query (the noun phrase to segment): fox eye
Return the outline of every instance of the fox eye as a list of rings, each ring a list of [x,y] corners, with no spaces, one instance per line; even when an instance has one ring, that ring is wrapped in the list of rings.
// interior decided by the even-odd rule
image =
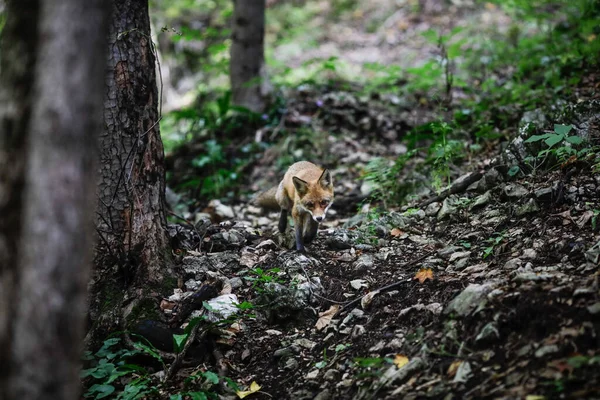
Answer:
[[[327,200],[323,200],[324,201],[321,201],[320,205],[322,205],[320,206],[324,208],[328,205],[328,201]]]
[[[313,208],[314,206],[314,202],[310,201],[312,202],[307,202],[306,205],[308,208]]]

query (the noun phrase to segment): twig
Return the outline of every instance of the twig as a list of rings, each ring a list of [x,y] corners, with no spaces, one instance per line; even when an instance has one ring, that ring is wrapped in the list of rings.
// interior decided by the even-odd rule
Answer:
[[[375,290],[381,293],[391,290],[404,284],[413,281],[401,280],[403,281],[398,281],[379,288]],[[419,257],[408,262],[397,268],[399,269],[403,269],[412,265],[428,257],[436,251],[432,250]],[[348,309],[352,306],[361,301],[364,296],[361,296],[347,303],[335,314],[338,314]]]
[[[165,376],[164,381],[165,382],[169,381],[175,374],[179,369],[182,362],[185,356],[195,339],[200,327],[200,322],[198,322],[192,329],[183,348],[180,353],[178,353],[173,362],[169,368]],[[206,330],[202,333],[205,334]]]
[[[442,201],[450,195],[459,193],[467,189],[471,184],[480,180],[483,176],[483,171],[477,171],[470,174],[463,180],[457,183],[453,184],[450,188],[445,190],[438,195],[434,197],[424,201],[418,205],[419,209],[425,207],[433,203]]]

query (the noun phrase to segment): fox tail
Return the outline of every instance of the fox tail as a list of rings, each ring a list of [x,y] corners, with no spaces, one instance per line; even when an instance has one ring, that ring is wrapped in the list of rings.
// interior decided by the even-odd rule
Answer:
[[[274,187],[266,191],[259,193],[252,201],[253,204],[262,208],[266,210],[273,211],[278,211],[281,209],[276,199],[276,195],[278,188]]]

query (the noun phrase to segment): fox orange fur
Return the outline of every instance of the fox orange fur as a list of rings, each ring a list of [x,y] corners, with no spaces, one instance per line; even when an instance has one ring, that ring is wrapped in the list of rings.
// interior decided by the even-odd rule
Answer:
[[[256,200],[256,204],[266,209],[279,209],[281,213],[278,227],[280,232],[285,232],[287,225],[288,216],[291,212],[295,228],[296,250],[305,252],[305,245],[313,241],[317,234],[319,223],[324,220],[327,212],[333,201],[334,195],[332,176],[329,170],[321,168],[310,162],[300,161],[290,166],[279,186],[259,195]]]

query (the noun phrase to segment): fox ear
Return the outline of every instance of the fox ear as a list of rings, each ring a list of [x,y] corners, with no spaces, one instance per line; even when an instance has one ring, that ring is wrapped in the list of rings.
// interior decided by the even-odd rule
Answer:
[[[322,173],[319,179],[319,181],[320,185],[324,188],[328,188],[332,186],[333,186],[332,181],[331,172],[327,169],[325,169]]]
[[[308,183],[305,181],[299,178],[294,176],[292,179],[295,188],[300,197],[304,197],[304,196],[308,191]]]

